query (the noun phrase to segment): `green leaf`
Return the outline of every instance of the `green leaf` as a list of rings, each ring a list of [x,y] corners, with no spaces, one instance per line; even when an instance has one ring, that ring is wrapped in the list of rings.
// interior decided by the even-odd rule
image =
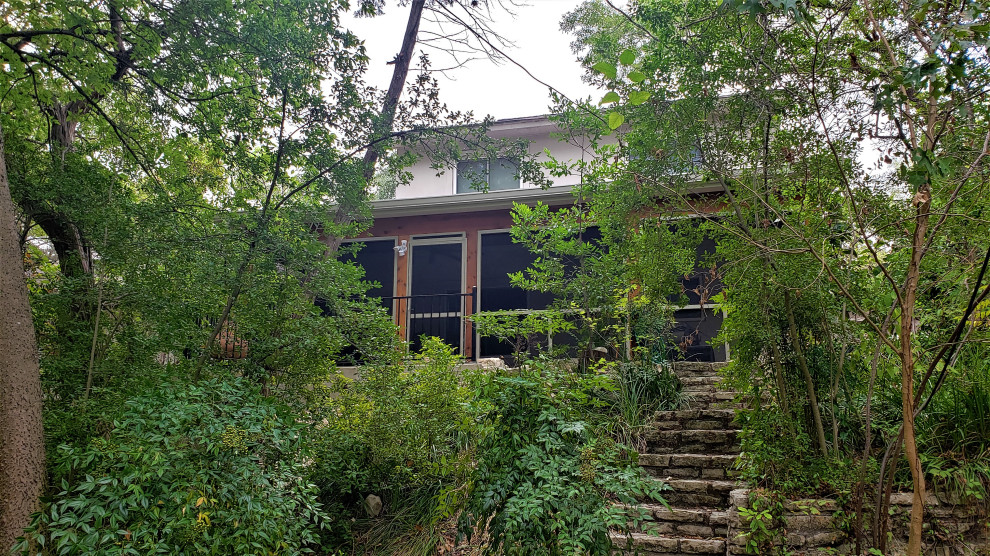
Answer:
[[[636,52],[631,49],[625,49],[620,55],[619,60],[622,65],[628,66],[632,64],[635,60],[636,56]]]
[[[591,67],[592,69],[604,75],[610,79],[615,79],[616,77],[617,71],[615,66],[605,62],[600,62]]]
[[[608,118],[608,124],[610,129],[614,130],[623,124],[624,120],[624,116],[617,112],[610,112]]]
[[[651,97],[651,93],[647,91],[634,91],[629,94],[628,99],[629,104],[634,106],[643,104]]]
[[[632,71],[626,76],[630,81],[634,83],[640,83],[646,79],[646,75],[641,72],[637,71]]]
[[[610,91],[603,97],[599,103],[599,105],[611,103],[616,103],[620,101],[619,95],[614,91]]]

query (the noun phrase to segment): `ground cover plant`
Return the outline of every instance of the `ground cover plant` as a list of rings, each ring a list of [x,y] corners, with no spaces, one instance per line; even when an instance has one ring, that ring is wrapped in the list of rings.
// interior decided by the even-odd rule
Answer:
[[[239,378],[188,385],[169,380],[126,402],[126,408],[104,435],[92,438],[84,445],[61,445],[53,458],[53,483],[57,486],[43,512],[37,515],[18,550],[28,555],[31,546],[39,546],[55,554],[180,554],[313,553],[319,546],[320,534],[328,519],[318,500],[316,487],[307,482],[304,461],[307,454],[303,425],[289,408],[261,395],[259,388]]]
[[[493,379],[479,392],[488,406],[483,416],[476,451],[477,468],[471,475],[471,488],[461,520],[461,531],[469,537],[481,529],[487,534],[487,554],[612,554],[613,544],[609,531],[626,531],[652,518],[650,511],[636,507],[638,500],[662,501],[663,483],[649,476],[636,463],[634,450],[601,433],[602,403],[594,394],[595,390],[616,388],[608,375],[601,373],[582,374],[560,369],[559,362],[536,359]]]

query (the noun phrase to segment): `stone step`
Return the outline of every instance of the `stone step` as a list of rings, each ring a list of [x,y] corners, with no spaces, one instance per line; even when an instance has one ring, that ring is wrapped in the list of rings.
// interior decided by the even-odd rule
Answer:
[[[653,430],[643,435],[646,442],[646,452],[652,454],[739,454],[738,430],[673,430],[661,431]]]
[[[613,544],[617,550],[616,554],[647,556],[680,556],[704,554],[715,554],[724,555],[726,550],[726,540],[721,538],[702,539],[663,535],[654,535],[642,533],[633,533],[628,537],[616,534],[612,536]]]
[[[715,537],[725,537],[728,533],[728,512],[724,511],[705,508],[686,508],[668,507],[656,504],[640,504],[636,510],[647,510],[652,520],[641,522],[636,532],[642,532],[659,535],[677,535],[706,538]]]
[[[661,479],[674,478],[705,479],[726,479],[733,478],[739,475],[739,470],[733,469],[737,456],[733,454],[639,454],[639,463],[650,475]]]
[[[667,503],[673,507],[696,507],[724,509],[728,507],[731,492],[739,487],[737,482],[730,480],[686,479],[672,479],[666,482],[672,490],[664,492],[663,496]]]
[[[687,408],[692,409],[740,409],[746,406],[742,403],[735,400],[739,393],[730,391],[723,391],[702,392],[683,392]]]
[[[695,362],[674,362],[672,369],[675,375],[681,378],[696,376],[717,376],[719,371],[726,364]]]
[[[722,381],[721,377],[715,376],[687,376],[679,379],[684,390],[692,390],[704,387],[717,387]]]
[[[735,391],[713,389],[709,390],[702,390],[690,391],[682,390],[682,393],[687,397],[689,402],[704,401],[713,404],[720,402],[731,402],[737,398],[739,393]],[[711,407],[714,409],[718,409],[718,407]],[[698,409],[704,409],[700,407]]]
[[[677,410],[659,411],[654,414],[654,418],[658,420],[673,420],[696,419],[704,419],[735,418],[735,410],[731,409],[714,408],[706,410],[698,409],[685,409]]]
[[[699,394],[706,394],[720,392],[728,392],[733,394],[737,394],[737,391],[723,389],[716,385],[695,385],[697,386],[686,387],[682,389],[682,394],[686,396],[693,396]]]
[[[736,415],[734,409],[708,409],[702,410],[662,411],[653,415],[653,422],[649,425],[651,429],[659,431],[668,430],[719,430],[736,428]]]

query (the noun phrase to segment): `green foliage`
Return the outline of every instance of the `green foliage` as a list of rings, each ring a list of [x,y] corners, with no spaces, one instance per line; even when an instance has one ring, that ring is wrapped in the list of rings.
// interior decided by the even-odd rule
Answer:
[[[481,394],[491,400],[491,406],[482,421],[482,429],[477,448],[477,467],[471,479],[472,490],[460,523],[461,532],[470,537],[477,528],[487,527],[489,541],[486,550],[492,554],[612,554],[609,528],[623,530],[648,518],[648,512],[625,508],[640,499],[660,500],[663,484],[647,476],[629,457],[628,450],[595,432],[593,424],[586,416],[594,404],[586,392],[602,386],[602,376],[574,375],[539,360],[529,365],[495,378]]]
[[[609,368],[608,375],[612,381],[611,389],[604,391],[602,396],[609,405],[609,411],[617,420],[617,433],[624,442],[634,445],[639,432],[648,424],[652,415],[657,411],[680,409],[684,402],[680,381],[668,365],[645,364],[638,362],[621,362]]]
[[[259,394],[259,390],[239,378],[194,385],[167,383],[127,402],[127,408],[105,437],[94,438],[86,447],[62,446],[53,466],[55,484],[61,489],[36,518],[27,536],[54,554],[167,554],[306,553],[316,547],[325,518],[316,495],[316,489],[305,481],[303,426],[293,420],[288,409]],[[26,542],[18,549],[27,552]]]
[[[749,497],[749,507],[739,507],[738,510],[743,527],[741,534],[745,541],[746,554],[773,555],[785,556],[789,553],[786,545],[787,531],[787,523],[783,516],[784,509],[783,498],[778,492],[757,489],[750,492]]]
[[[979,352],[978,346],[969,346],[960,359],[960,367],[951,371],[946,379],[952,386],[939,392],[933,401],[932,408],[919,419],[919,446],[922,451],[921,456],[926,472],[931,477],[930,482],[936,492],[950,499],[990,509],[990,376],[987,362]]]
[[[456,499],[439,496],[446,488],[455,491],[462,487],[470,457],[467,446],[471,439],[473,426],[468,402],[469,392],[454,366],[460,361],[454,350],[437,338],[425,338],[421,352],[410,363],[363,368],[359,380],[338,379],[323,407],[314,411],[324,420],[316,429],[313,441],[314,452],[310,478],[318,487],[321,501],[337,519],[327,540],[333,544],[345,542],[356,533],[350,527],[351,518],[363,518],[356,526],[359,531],[369,526],[364,520],[363,499],[370,494],[376,494],[384,500],[385,523],[370,523],[371,528],[387,527],[394,533],[393,538],[381,538],[382,534],[368,533],[382,542],[390,542],[416,526],[430,530],[439,520],[451,515],[458,503]],[[415,507],[418,511],[410,513],[408,507]]]
[[[555,211],[542,204],[531,207],[517,204],[513,210],[513,241],[523,244],[537,257],[534,263],[524,271],[510,275],[513,285],[526,289],[556,294],[554,308],[563,311],[575,326],[573,333],[584,356],[589,359],[591,348],[602,347],[623,358],[627,357],[627,347],[636,335],[651,352],[650,356],[667,357],[657,354],[670,325],[667,297],[680,289],[676,276],[689,273],[694,264],[693,248],[671,241],[672,235],[667,227],[649,222],[640,227],[632,226],[624,210],[633,210],[634,199],[597,194],[608,188],[606,181],[614,177],[611,166],[594,164],[577,168],[560,168],[561,172],[584,172],[585,180],[575,193],[581,198],[588,197],[590,202]]]
[[[521,355],[530,349],[547,344],[543,341],[559,332],[566,332],[574,329],[574,324],[566,318],[565,314],[559,310],[512,311],[491,311],[474,313],[470,318],[480,336],[490,336],[509,343],[513,346],[513,359],[518,363]]]
[[[933,2],[834,5],[785,1],[700,1],[642,0],[620,14],[603,1],[587,1],[566,17],[562,26],[575,35],[574,49],[586,68],[585,79],[609,91],[597,107],[590,102],[573,112],[607,106],[618,126],[618,147],[598,147],[599,168],[580,167],[585,212],[635,228],[652,217],[697,216],[717,246],[715,273],[723,291],[711,299],[725,315],[720,341],[729,342],[734,363],[725,379],[752,406],[740,414],[743,479],[787,494],[846,493],[869,500],[882,488],[880,462],[888,446],[902,444],[903,384],[921,395],[916,438],[904,439],[908,450],[917,443],[930,488],[973,503],[985,491],[987,400],[985,387],[986,331],[978,317],[963,318],[971,293],[981,292],[980,263],[989,247],[987,222],[986,172],[982,170],[990,106],[982,93],[990,82],[986,55],[990,4],[980,1],[951,7]],[[613,235],[610,251],[633,244],[637,234]],[[658,300],[650,289],[661,281],[645,271],[636,283]],[[896,487],[910,484],[900,455]],[[863,511],[849,528],[865,532]],[[887,538],[875,530],[872,542],[882,550]],[[641,240],[629,260],[650,252]],[[564,120],[591,126],[570,113]],[[771,551],[758,540],[751,551]],[[973,121],[964,127],[935,122]]]
[[[921,459],[927,473],[931,478],[931,483],[936,492],[950,500],[956,500],[974,506],[980,505],[984,508],[990,508],[990,453],[980,454],[972,460],[962,459],[954,459],[951,454],[942,454],[930,455],[922,452]]]
[[[740,440],[742,455],[739,466],[741,478],[753,485],[775,490],[787,496],[801,496],[817,494],[830,495],[849,490],[856,477],[857,464],[847,457],[837,458],[824,458],[816,450],[813,440],[802,426],[792,430],[793,423],[776,408],[762,407],[755,409],[744,409],[739,412],[737,418],[741,429]]]

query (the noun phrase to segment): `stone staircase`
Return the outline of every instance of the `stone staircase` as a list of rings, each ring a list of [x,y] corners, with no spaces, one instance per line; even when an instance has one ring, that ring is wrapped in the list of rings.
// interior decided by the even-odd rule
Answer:
[[[658,412],[645,438],[646,450],[639,455],[639,463],[648,473],[666,482],[672,488],[663,494],[670,507],[653,503],[640,504],[654,519],[642,523],[630,538],[615,535],[616,554],[647,556],[686,556],[709,555],[740,556],[745,554],[747,521],[737,509],[749,504],[749,490],[733,480],[739,473],[733,468],[740,451],[736,418],[736,393],[719,388],[718,363],[679,362],[673,368],[689,398],[686,409]],[[782,541],[789,553],[799,556],[824,556],[828,554],[852,554],[854,547],[851,539],[834,526],[834,516],[842,510],[836,500],[826,499],[786,500],[781,517],[787,524]],[[927,512],[935,525],[943,532],[943,536],[926,536],[924,554],[950,555],[990,554],[990,527],[985,527],[986,517],[977,510],[941,501],[930,495]],[[904,516],[910,511],[911,493],[899,493],[892,496],[891,529],[894,535],[892,554],[902,553],[907,536]]]
[[[706,554],[726,554],[729,522],[730,493],[739,487],[734,479],[733,465],[739,453],[738,433],[733,405],[736,393],[719,388],[718,370],[722,364],[712,363],[679,362],[674,365],[674,371],[680,379],[688,401],[688,409],[658,412],[645,438],[646,451],[639,455],[640,465],[650,474],[665,481],[673,489],[663,493],[670,508],[659,504],[641,504],[654,518],[632,534],[632,548],[620,553],[647,556],[676,556]],[[626,539],[616,537],[616,546],[626,546]]]

